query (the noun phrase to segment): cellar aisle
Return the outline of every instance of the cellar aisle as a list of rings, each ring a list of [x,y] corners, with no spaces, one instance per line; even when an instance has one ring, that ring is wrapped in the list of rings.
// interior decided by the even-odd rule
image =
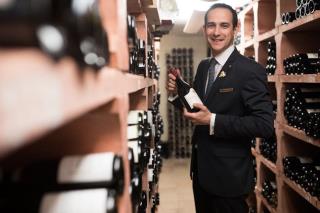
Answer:
[[[190,159],[177,159],[171,158],[169,159],[164,159],[163,164],[162,170],[160,174],[159,186],[160,198],[160,204],[158,208],[158,213],[195,213],[194,202],[192,190],[192,183],[189,174]]]

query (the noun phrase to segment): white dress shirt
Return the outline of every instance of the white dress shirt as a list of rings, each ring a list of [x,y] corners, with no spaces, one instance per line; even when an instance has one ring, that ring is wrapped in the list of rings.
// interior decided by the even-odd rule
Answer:
[[[215,79],[222,68],[234,50],[235,49],[234,45],[230,45],[226,50],[214,57],[217,62],[218,62],[215,67]],[[210,125],[209,134],[212,135],[214,134],[214,129],[216,114],[214,113],[212,113],[210,120]],[[207,85],[209,77],[209,72],[207,75],[206,87],[205,87],[206,89]]]

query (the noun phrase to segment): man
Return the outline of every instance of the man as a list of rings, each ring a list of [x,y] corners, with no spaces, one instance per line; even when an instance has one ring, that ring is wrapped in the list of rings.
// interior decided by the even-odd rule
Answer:
[[[239,26],[236,12],[233,8],[225,4],[217,3],[210,7],[205,16],[203,30],[208,43],[212,51],[212,57],[201,61],[198,67],[193,86],[204,104],[193,104],[201,111],[189,114],[184,108],[184,116],[189,119],[196,125],[192,140],[191,176],[193,181],[193,189],[197,213],[248,213],[248,207],[245,200],[247,196],[253,189],[253,169],[252,156],[250,150],[250,141],[255,137],[270,138],[273,133],[273,125],[272,106],[267,86],[267,76],[264,68],[254,61],[242,56],[234,47],[233,42]],[[175,77],[170,73],[167,88],[171,94],[176,94]],[[179,105],[178,99],[174,99],[172,103]]]

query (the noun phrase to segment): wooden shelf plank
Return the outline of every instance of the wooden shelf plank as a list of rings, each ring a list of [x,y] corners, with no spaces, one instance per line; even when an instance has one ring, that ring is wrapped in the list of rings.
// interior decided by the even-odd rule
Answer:
[[[146,6],[148,7],[144,7],[143,9],[145,12],[147,17],[148,23],[148,25],[159,25],[161,24],[158,9],[156,6]]]
[[[268,82],[275,82],[276,80],[276,76],[274,75],[268,75],[267,78],[268,78]]]
[[[125,8],[127,7],[127,0],[101,0],[99,4],[100,11],[103,22],[104,29],[105,29],[108,35],[108,46],[110,58],[109,66],[118,69],[125,70],[129,70],[129,60],[124,60],[129,58],[129,52],[123,50],[128,50],[127,33],[127,12]]]
[[[320,147],[320,139],[315,139],[306,135],[304,131],[300,130],[297,129],[288,125],[281,123],[279,123],[280,128],[282,128],[284,132],[290,135],[303,141],[318,147]]]
[[[252,39],[245,41],[245,42],[243,46],[243,48],[248,48],[252,47],[253,49],[254,39]]]
[[[58,127],[98,106],[105,104],[124,94],[124,92],[133,92],[154,84],[153,79],[145,79],[140,76],[125,75],[122,71],[106,67],[96,72],[90,69],[80,71],[74,61],[69,58],[65,58],[56,63],[38,50],[34,49],[22,49],[18,50],[6,50],[0,51],[0,59],[2,62],[0,69],[0,118],[0,157],[30,141],[38,138]]]
[[[153,5],[154,1],[152,0],[141,0],[142,5],[145,6]]]
[[[311,204],[319,210],[320,210],[320,202],[317,198],[312,196],[307,192],[300,186],[294,182],[292,181],[283,174],[282,173],[282,177],[285,183],[291,188],[299,194],[299,195],[305,199]]]
[[[259,154],[256,149],[255,150],[252,146],[251,148],[251,152],[253,156],[257,158],[257,157]]]
[[[260,199],[261,199],[262,202],[265,207],[272,213],[277,213],[276,209],[272,207],[271,206],[267,201],[262,195],[261,192],[262,190],[258,188],[255,189],[256,196]]]
[[[274,39],[274,37],[278,32],[278,28],[275,28],[271,30],[262,34],[258,35],[257,40],[259,42],[261,42],[267,40]]]
[[[127,93],[132,93],[137,91],[151,86],[154,85],[155,82],[154,79],[146,78],[142,76],[126,73],[125,76],[124,82],[126,86],[125,86]]]
[[[128,0],[127,3],[127,8],[128,14],[133,14],[140,13],[142,12],[142,8],[141,1],[139,0]]]
[[[253,1],[251,2],[240,12],[239,16],[244,15],[248,13],[253,13],[253,6],[254,2]]]
[[[260,160],[264,165],[270,169],[273,173],[277,175],[279,173],[277,168],[275,164],[269,160],[267,159],[262,155],[258,153],[255,149],[251,148],[252,155],[253,154],[256,158],[256,159]]]
[[[305,31],[311,30],[315,31],[319,31],[320,30],[318,26],[319,26],[320,22],[320,11],[315,11],[313,14],[309,15],[306,16],[300,19],[298,19],[286,25],[283,25],[279,26],[279,32],[285,33],[286,32]]]
[[[259,154],[259,158],[262,163],[267,167],[274,173],[277,175],[278,174],[278,170],[275,164],[269,160],[264,157],[263,155]]]
[[[319,83],[320,81],[320,74],[306,74],[302,75],[279,75],[280,79],[280,82],[287,83]]]

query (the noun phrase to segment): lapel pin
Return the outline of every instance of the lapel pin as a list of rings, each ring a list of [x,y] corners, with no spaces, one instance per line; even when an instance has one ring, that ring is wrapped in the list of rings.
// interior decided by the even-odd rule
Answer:
[[[222,78],[226,76],[226,73],[222,70],[219,75],[219,78]]]

